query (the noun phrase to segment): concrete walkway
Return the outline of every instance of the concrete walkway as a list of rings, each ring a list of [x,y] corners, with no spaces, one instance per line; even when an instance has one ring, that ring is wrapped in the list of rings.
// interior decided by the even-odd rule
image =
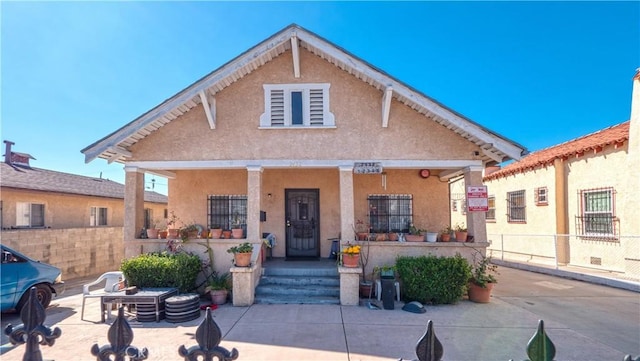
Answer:
[[[314,305],[253,305],[249,307],[234,307],[228,304],[214,311],[214,318],[223,333],[222,347],[239,350],[239,360],[307,360],[338,361],[415,359],[415,345],[425,331],[428,320],[433,320],[436,335],[444,346],[444,360],[484,361],[529,359],[525,351],[527,342],[536,330],[538,320],[549,315],[548,310],[531,306],[544,300],[559,312],[566,308],[578,308],[585,316],[583,322],[575,323],[569,318],[544,319],[547,333],[556,346],[556,360],[621,360],[627,354],[640,355],[640,294],[608,287],[501,267],[499,279],[491,304],[477,304],[464,300],[455,305],[426,306],[427,313],[417,314],[401,311],[402,303],[397,303],[394,310],[373,310],[363,306]],[[87,300],[86,318],[95,322],[81,321],[79,313],[82,299],[78,291],[84,280],[69,282],[65,297],[53,300],[54,305],[48,309],[45,324],[62,329],[62,335],[53,346],[40,346],[44,359],[61,361],[68,360],[96,360],[89,351],[94,344],[106,345],[109,325],[100,323],[98,299]],[[149,360],[180,360],[177,350],[180,345],[195,346],[194,334],[202,318],[186,323],[175,324],[166,322],[141,323],[129,316],[134,335],[132,346],[149,349]],[[592,297],[597,297],[607,304],[612,316],[617,313],[621,316],[610,318],[612,324],[588,317],[601,311],[591,312],[588,305],[595,304]],[[24,346],[7,345],[7,337],[3,334],[2,361],[21,360],[24,353]],[[16,314],[2,314],[2,326],[22,323]],[[621,329],[628,334],[624,342],[615,344]],[[521,289],[516,286],[526,279],[531,285]],[[621,325],[626,320],[630,325]]]

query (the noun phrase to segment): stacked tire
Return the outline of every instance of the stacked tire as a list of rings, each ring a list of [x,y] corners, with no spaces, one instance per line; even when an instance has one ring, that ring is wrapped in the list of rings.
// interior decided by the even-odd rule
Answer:
[[[164,314],[167,322],[176,323],[187,322],[196,319],[200,317],[200,299],[199,295],[190,293],[191,294],[186,294],[170,297],[165,300]]]

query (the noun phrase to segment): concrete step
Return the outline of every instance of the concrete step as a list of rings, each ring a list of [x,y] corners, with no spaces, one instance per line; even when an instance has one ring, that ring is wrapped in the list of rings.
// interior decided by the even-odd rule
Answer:
[[[265,268],[259,283],[255,291],[255,303],[280,304],[340,304],[340,281],[338,272],[336,267],[329,267],[318,264],[318,266],[300,267],[293,267],[289,265],[286,267],[271,267]]]
[[[318,286],[335,286],[339,287],[340,282],[338,277],[324,277],[326,276],[318,277],[290,276],[263,276],[260,281],[260,285],[281,285],[294,287],[299,286],[309,286],[313,285]]]
[[[340,303],[339,297],[319,297],[321,296],[313,297],[281,297],[283,296],[275,297],[270,297],[264,296],[260,298],[256,297],[255,302],[257,304],[330,304],[339,305]]]

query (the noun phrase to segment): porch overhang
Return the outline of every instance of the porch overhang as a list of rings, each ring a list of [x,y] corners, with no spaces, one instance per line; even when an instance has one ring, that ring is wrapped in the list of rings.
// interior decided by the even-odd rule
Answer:
[[[482,160],[384,160],[358,159],[328,160],[294,159],[281,160],[277,159],[253,159],[251,160],[213,160],[191,161],[135,161],[126,163],[124,168],[126,172],[144,172],[170,178],[175,178],[175,170],[231,169],[246,169],[258,167],[265,169],[319,169],[353,167],[356,163],[369,162],[381,163],[382,169],[422,169],[439,170],[441,174],[436,174],[443,181],[459,175],[467,168],[480,169],[483,165]]]

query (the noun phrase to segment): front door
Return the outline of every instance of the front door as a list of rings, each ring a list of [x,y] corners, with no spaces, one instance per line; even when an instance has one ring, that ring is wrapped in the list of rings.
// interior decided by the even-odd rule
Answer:
[[[285,203],[286,237],[286,258],[293,258],[320,257],[319,236],[319,189],[286,189],[285,193],[286,205]]]

